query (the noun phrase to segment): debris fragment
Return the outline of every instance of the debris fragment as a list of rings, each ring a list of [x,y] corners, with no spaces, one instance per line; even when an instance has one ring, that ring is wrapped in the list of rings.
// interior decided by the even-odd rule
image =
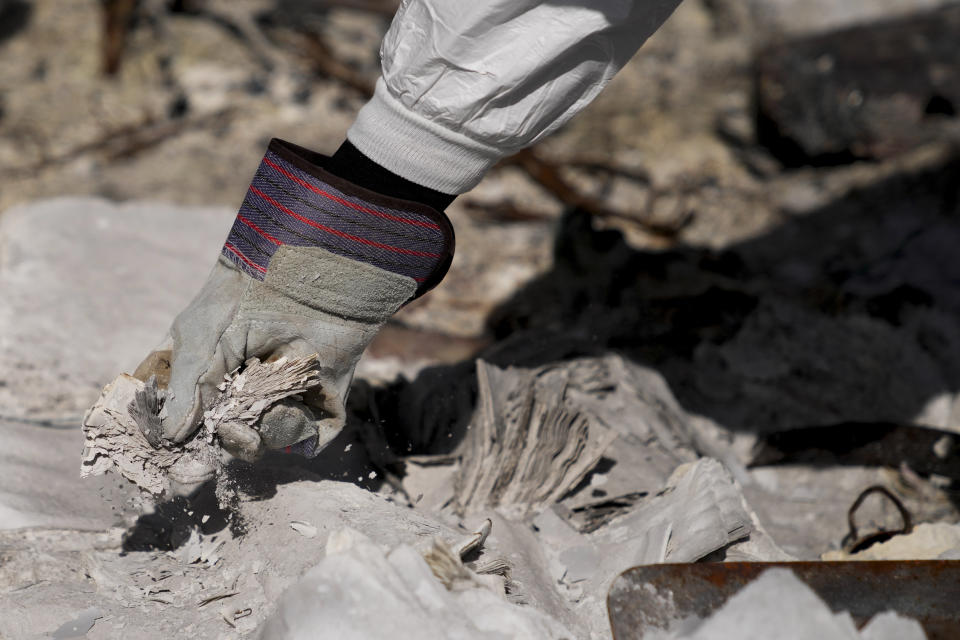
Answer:
[[[104,387],[99,400],[85,415],[82,428],[85,440],[81,463],[81,477],[100,475],[114,469],[125,478],[153,496],[160,496],[170,492],[170,476],[183,480],[202,481],[212,476],[215,465],[215,452],[195,440],[182,447],[171,445],[157,450],[149,443],[128,410],[138,396],[143,397],[144,383],[128,375],[122,375]]]
[[[728,472],[716,460],[705,458],[693,463],[681,465],[658,494],[640,501],[628,511],[608,521],[600,529],[588,534],[578,533],[554,510],[545,511],[534,521],[540,529],[539,536],[552,559],[551,573],[557,581],[570,588],[578,600],[582,591],[584,602],[606,592],[622,572],[632,566],[674,562],[694,562],[747,536],[753,531],[751,517],[743,503],[741,493]]]
[[[481,547],[491,532],[492,528],[492,522],[488,517],[476,532],[458,543],[455,548],[461,559]]]
[[[160,413],[164,403],[164,392],[159,390],[156,376],[151,376],[143,386],[138,387],[133,398],[127,407],[127,412],[151,446],[159,449],[163,439]]]
[[[213,602],[238,595],[240,593],[237,591],[229,591],[201,599],[197,604],[198,608],[201,608]]]
[[[291,528],[307,538],[314,538],[317,534],[318,531],[316,527],[304,521],[291,521],[289,524]]]
[[[220,559],[219,551],[226,541],[217,535],[205,536],[196,529],[192,529],[189,538],[176,552],[176,556],[183,564],[199,564],[207,566],[214,566]]]
[[[236,628],[236,626],[233,622],[227,615],[225,612],[221,611],[221,617],[228,626],[234,629]]]
[[[421,461],[404,458],[404,476],[402,480],[404,491],[412,498],[412,502],[424,511],[438,511],[448,504],[452,502],[454,487],[454,479],[459,471],[452,460],[443,465],[429,461]]]
[[[432,545],[422,556],[437,579],[449,590],[463,590],[478,586],[472,573],[463,565],[460,555],[439,538],[435,538]]]
[[[105,387],[98,402],[87,412],[83,422],[85,445],[81,465],[81,476],[100,475],[114,468],[137,486],[155,496],[170,494],[177,484],[193,487],[213,477],[218,472],[220,464],[220,448],[214,435],[229,439],[239,433],[255,432],[254,427],[262,414],[279,401],[301,393],[319,384],[317,355],[293,359],[283,358],[263,364],[257,357],[247,360],[243,368],[227,374],[219,387],[221,393],[204,415],[204,426],[184,446],[162,441],[159,435],[160,420],[158,415],[163,399],[163,392],[157,390],[154,379],[146,383],[124,374]]]
[[[706,458],[683,465],[676,470],[663,491],[638,505],[628,513],[613,520],[605,527],[590,535],[591,539],[599,548],[601,557],[609,557],[611,553],[620,558],[630,558],[634,564],[646,564],[662,562],[693,562],[726,545],[746,537],[752,531],[752,522],[742,503],[740,492],[729,474],[717,460]]]
[[[558,500],[582,480],[616,436],[612,431],[598,424],[591,424],[585,416],[566,407],[562,399],[569,379],[564,369],[547,369],[535,372],[512,368],[502,370],[479,360],[476,365],[479,391],[477,406],[463,450],[463,462],[455,483],[456,509],[461,514],[494,506],[513,507],[521,512],[538,511]]]
[[[892,537],[901,534],[909,534],[913,527],[911,515],[899,498],[886,488],[880,485],[874,485],[862,491],[851,506],[848,512],[848,519],[849,531],[843,542],[843,547],[846,552],[853,553],[867,549],[874,544],[888,540]],[[881,529],[875,532],[863,535],[859,534],[855,518],[857,511],[870,494],[876,494],[884,496],[897,508],[901,519],[901,528],[894,530]]]

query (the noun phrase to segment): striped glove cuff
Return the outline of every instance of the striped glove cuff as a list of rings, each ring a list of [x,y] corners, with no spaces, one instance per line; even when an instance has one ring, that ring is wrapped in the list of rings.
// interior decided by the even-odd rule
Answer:
[[[452,260],[455,244],[453,229],[445,214],[419,203],[382,196],[331,174],[324,169],[327,157],[282,140],[273,139],[255,175],[222,251],[237,267],[255,279],[263,280],[274,252],[281,245],[321,247],[333,253],[411,278],[417,282],[416,298],[437,285],[446,273]]]

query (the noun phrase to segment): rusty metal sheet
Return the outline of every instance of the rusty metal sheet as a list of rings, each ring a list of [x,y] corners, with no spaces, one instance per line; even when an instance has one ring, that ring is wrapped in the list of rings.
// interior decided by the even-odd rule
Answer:
[[[849,611],[858,626],[862,626],[874,615],[883,611],[892,610],[917,620],[923,625],[929,640],[948,640],[960,637],[960,561],[919,560],[915,561],[716,563],[650,565],[628,569],[613,582],[608,597],[608,611],[615,640],[640,640],[648,630],[668,630],[675,623],[692,616],[704,619],[720,607],[734,594],[764,571],[773,567],[788,568],[815,591],[835,612]]]

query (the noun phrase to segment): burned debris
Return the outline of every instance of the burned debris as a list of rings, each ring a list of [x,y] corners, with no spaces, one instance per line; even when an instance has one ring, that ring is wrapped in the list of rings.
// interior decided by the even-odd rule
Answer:
[[[537,147],[500,164],[474,193],[450,206],[461,245],[445,286],[402,310],[357,369],[347,427],[312,461],[272,451],[256,462],[224,458],[219,443],[261,454],[255,426],[263,410],[317,383],[311,362],[255,362],[229,375],[198,439],[171,447],[155,438],[162,397],[151,383],[115,374],[159,334],[193,288],[232,211],[185,206],[220,201],[240,172],[234,164],[279,125],[332,144],[377,73],[376,46],[394,2],[244,0],[235,10],[224,2],[105,2],[86,11],[91,27],[90,79],[115,69],[109,84],[82,85],[71,63],[83,56],[48,47],[32,58],[22,42],[61,15],[49,1],[0,2],[0,41],[30,68],[4,64],[0,76],[23,91],[4,93],[0,140],[0,428],[8,445],[0,455],[0,603],[0,636],[75,635],[282,637],[328,629],[357,636],[390,633],[396,638],[747,638],[789,632],[831,638],[949,638],[955,636],[956,565],[960,560],[960,302],[956,248],[960,242],[960,162],[957,155],[957,8],[932,1],[891,14],[874,3],[687,2],[595,109]],[[61,86],[92,115],[80,125],[65,118],[43,86]],[[98,195],[7,207],[53,192]],[[158,34],[165,29],[192,45],[176,52]],[[83,443],[83,480],[76,483],[76,453]],[[102,387],[98,405],[74,428]],[[146,196],[180,205],[146,205]],[[108,330],[123,320],[130,335]],[[213,148],[232,162],[211,162]]]

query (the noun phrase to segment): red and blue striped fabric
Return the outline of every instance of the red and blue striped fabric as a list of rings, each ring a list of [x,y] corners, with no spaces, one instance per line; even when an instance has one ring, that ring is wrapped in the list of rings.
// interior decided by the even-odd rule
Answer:
[[[254,278],[262,280],[267,272],[272,255],[280,245],[321,247],[333,253],[412,278],[418,283],[417,296],[439,283],[449,266],[454,250],[453,230],[445,215],[419,203],[388,198],[363,189],[324,171],[321,165],[325,157],[281,140],[272,140],[248,191],[222,251],[236,266]]]

